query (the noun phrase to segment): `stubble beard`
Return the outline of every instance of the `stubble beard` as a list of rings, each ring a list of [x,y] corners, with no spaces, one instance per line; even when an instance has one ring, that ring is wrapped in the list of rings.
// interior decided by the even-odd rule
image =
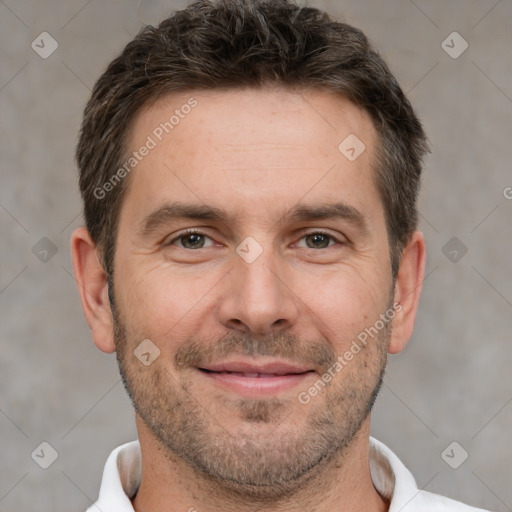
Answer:
[[[170,461],[183,460],[197,476],[221,492],[264,503],[290,497],[310,480],[318,477],[324,468],[334,463],[340,465],[371,410],[380,389],[386,365],[388,344],[391,333],[391,322],[356,355],[348,367],[343,369],[308,405],[299,404],[297,398],[242,399],[229,402],[240,429],[222,421],[226,413],[216,414],[217,404],[194,395],[190,369],[205,352],[205,344],[191,339],[178,350],[174,363],[179,379],[165,368],[158,359],[147,368],[133,355],[137,343],[113,308],[114,332],[118,362],[124,385],[138,414]],[[212,353],[287,356],[293,361],[298,352],[292,347],[307,347],[306,351],[326,368],[331,367],[337,355],[323,342],[305,344],[288,335],[279,335],[264,343],[242,335],[229,335],[214,345],[208,343]],[[294,420],[297,414],[306,416],[306,420],[297,424]],[[344,376],[350,370],[350,379]]]

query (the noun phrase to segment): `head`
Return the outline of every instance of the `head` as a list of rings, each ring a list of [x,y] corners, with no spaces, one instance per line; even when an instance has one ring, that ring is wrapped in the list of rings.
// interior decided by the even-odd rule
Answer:
[[[95,84],[92,95],[86,107],[76,155],[80,173],[80,188],[83,200],[86,225],[99,249],[106,272],[112,274],[119,214],[125,192],[129,186],[131,174],[119,180],[111,180],[131,155],[127,140],[135,118],[140,109],[173,92],[270,86],[274,85],[292,90],[320,89],[345,98],[369,113],[378,135],[377,152],[373,163],[374,177],[385,211],[393,276],[397,273],[401,252],[417,225],[417,201],[423,157],[427,149],[424,132],[409,102],[385,63],[360,30],[349,25],[332,20],[322,11],[312,8],[301,8],[287,1],[229,1],[199,1],[162,22],[158,27],[146,26],[111,64]]]
[[[168,451],[201,473],[241,492],[275,498],[311,476],[314,470],[345,452],[366,424],[383,376],[387,352],[399,352],[410,338],[421,285],[425,254],[423,239],[417,231],[417,200],[423,156],[427,148],[423,128],[387,66],[359,29],[335,21],[319,10],[299,7],[287,1],[200,0],[154,27],[144,27],[98,79],[85,111],[77,152],[86,228],[75,233],[73,241],[74,264],[85,310],[96,344],[105,351],[116,350],[125,384],[137,410],[140,427]],[[249,360],[273,373],[284,360],[297,367],[278,393],[226,381],[225,365],[243,366]]]

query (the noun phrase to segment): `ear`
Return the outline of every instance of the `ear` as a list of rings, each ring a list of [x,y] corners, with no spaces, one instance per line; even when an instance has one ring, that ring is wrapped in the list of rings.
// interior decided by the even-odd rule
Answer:
[[[100,254],[87,229],[81,226],[73,232],[71,239],[71,252],[75,278],[77,283],[84,314],[91,330],[94,343],[101,350],[107,353],[115,352],[113,329],[113,319],[108,296],[107,276],[100,262]]]
[[[389,353],[393,354],[398,353],[404,349],[412,334],[413,330],[424,277],[426,258],[426,248],[423,234],[416,230],[412,235],[406,247],[403,249],[395,286],[394,302],[396,314],[393,320],[393,324],[391,338],[389,345]]]

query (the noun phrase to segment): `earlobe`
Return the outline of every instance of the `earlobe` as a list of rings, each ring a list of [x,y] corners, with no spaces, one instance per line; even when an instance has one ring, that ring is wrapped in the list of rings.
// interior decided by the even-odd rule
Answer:
[[[113,331],[113,322],[108,295],[107,276],[100,262],[99,251],[86,228],[80,227],[73,232],[71,239],[71,250],[74,273],[82,304],[83,311],[92,333],[93,341],[99,349],[107,353],[111,353],[115,351]]]
[[[412,234],[407,246],[403,249],[399,269],[396,280],[394,301],[396,313],[393,323],[392,333],[389,348],[389,353],[393,354],[402,351],[411,337],[413,330],[423,282],[426,259],[426,249],[423,235],[420,231],[416,231]]]

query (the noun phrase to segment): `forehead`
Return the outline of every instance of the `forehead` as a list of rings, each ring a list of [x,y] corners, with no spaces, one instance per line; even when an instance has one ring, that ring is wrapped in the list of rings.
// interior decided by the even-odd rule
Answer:
[[[248,88],[172,93],[146,105],[135,118],[128,137],[128,146],[132,148],[143,142],[145,136],[150,135],[163,145],[172,138],[175,143],[181,142],[193,135],[198,138],[204,137],[202,146],[194,148],[199,152],[211,141],[220,142],[229,149],[229,139],[242,150],[258,143],[269,143],[277,150],[280,144],[286,146],[295,144],[297,153],[301,146],[319,142],[327,137],[327,141],[337,141],[341,136],[351,134],[357,135],[371,145],[374,141],[375,133],[369,114],[342,96],[316,89],[302,92],[297,92],[281,88],[262,87],[261,89]]]
[[[135,119],[128,140],[129,153],[151,145],[132,172],[126,200],[130,199],[142,215],[147,214],[145,206],[166,202],[171,197],[233,209],[244,215],[261,216],[261,208],[271,210],[280,205],[284,208],[304,199],[322,201],[348,199],[355,204],[365,202],[372,208],[370,199],[378,199],[372,171],[376,134],[369,115],[346,99],[323,91],[299,93],[281,89],[261,89],[197,91],[168,95],[145,107]]]

